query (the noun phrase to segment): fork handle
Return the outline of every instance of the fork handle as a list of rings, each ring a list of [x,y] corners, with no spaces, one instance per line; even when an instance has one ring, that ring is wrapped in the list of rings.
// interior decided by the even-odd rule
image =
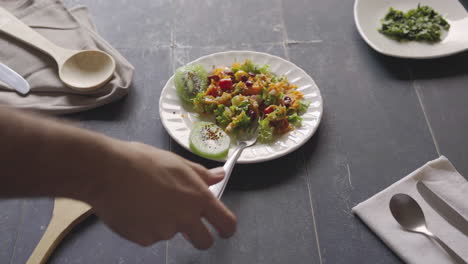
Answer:
[[[242,152],[245,148],[247,146],[245,142],[240,142],[239,144],[234,151],[232,155],[228,159],[223,167],[225,175],[224,179],[220,182],[216,184],[211,186],[210,189],[212,192],[216,197],[216,198],[220,199],[224,191],[228,181],[231,175],[233,168]]]

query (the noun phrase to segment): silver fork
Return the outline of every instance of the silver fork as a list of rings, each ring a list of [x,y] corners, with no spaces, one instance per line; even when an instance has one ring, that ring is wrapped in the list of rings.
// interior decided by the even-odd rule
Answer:
[[[217,199],[220,199],[224,191],[231,174],[236,163],[241,154],[244,149],[253,146],[257,141],[258,135],[257,131],[258,125],[254,125],[246,131],[244,135],[238,136],[238,145],[234,150],[232,154],[227,160],[223,168],[225,175],[224,179],[220,182],[214,185],[210,186],[210,189]]]

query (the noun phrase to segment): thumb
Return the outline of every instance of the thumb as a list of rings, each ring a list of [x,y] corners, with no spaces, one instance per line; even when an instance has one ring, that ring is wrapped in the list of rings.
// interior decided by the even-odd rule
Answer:
[[[223,180],[224,178],[224,171],[223,167],[218,167],[208,170],[204,167],[199,164],[191,162],[189,162],[189,164],[198,174],[208,186],[213,185]]]
[[[217,167],[209,170],[209,171],[212,175],[212,176],[208,184],[211,185],[213,185],[223,180],[225,175],[225,173],[223,167]]]
[[[212,174],[218,178],[219,178],[223,179],[225,175],[224,168],[222,167],[215,167],[217,168],[213,168],[209,170]]]

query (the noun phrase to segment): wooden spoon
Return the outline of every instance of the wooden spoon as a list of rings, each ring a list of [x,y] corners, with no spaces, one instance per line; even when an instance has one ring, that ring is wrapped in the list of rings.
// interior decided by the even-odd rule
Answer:
[[[93,213],[90,206],[82,202],[74,200],[62,198],[56,198],[54,204],[53,214],[49,224],[43,236],[28,260],[26,264],[41,264],[45,263],[54,250],[65,236],[71,231],[73,227],[85,219]]]
[[[59,71],[59,77],[65,84],[71,88],[82,91],[91,91],[97,89],[110,80],[115,70],[115,61],[110,55],[102,51],[96,50],[84,50],[84,51],[65,49],[54,44],[25,24],[5,9],[0,7],[0,30],[9,35],[15,38],[33,46],[39,49],[53,57],[57,63]]]

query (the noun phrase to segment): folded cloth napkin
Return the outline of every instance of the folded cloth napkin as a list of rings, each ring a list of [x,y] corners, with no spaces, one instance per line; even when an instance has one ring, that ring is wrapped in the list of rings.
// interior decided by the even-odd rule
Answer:
[[[448,255],[432,241],[423,235],[406,231],[394,219],[389,209],[389,203],[392,196],[397,193],[405,193],[414,198],[420,205],[426,217],[428,228],[442,240],[461,257],[468,262],[468,237],[450,224],[435,211],[422,197],[419,193],[416,186],[418,181],[422,181],[435,193],[447,202],[468,221],[468,183],[445,157],[441,157],[428,163],[389,187],[353,208],[353,212],[359,216],[369,227],[373,231],[403,260],[407,263],[416,264],[437,264],[454,263]]]
[[[89,49],[98,49],[108,53],[116,60],[116,71],[110,82],[94,92],[85,94],[69,88],[61,82],[58,76],[57,65],[52,58],[40,51],[0,32],[0,61],[15,70],[27,80],[31,87],[31,92],[26,96],[19,95],[12,88],[0,83],[0,104],[8,105],[20,108],[36,110],[53,114],[61,114],[81,111],[91,109],[116,100],[127,94],[132,80],[134,69],[132,65],[96,32],[96,29],[89,16],[86,8],[81,6],[68,10],[60,0],[21,0],[17,1],[5,0],[0,0],[0,5],[11,12],[17,17],[38,32],[54,43],[65,48],[78,50]]]

